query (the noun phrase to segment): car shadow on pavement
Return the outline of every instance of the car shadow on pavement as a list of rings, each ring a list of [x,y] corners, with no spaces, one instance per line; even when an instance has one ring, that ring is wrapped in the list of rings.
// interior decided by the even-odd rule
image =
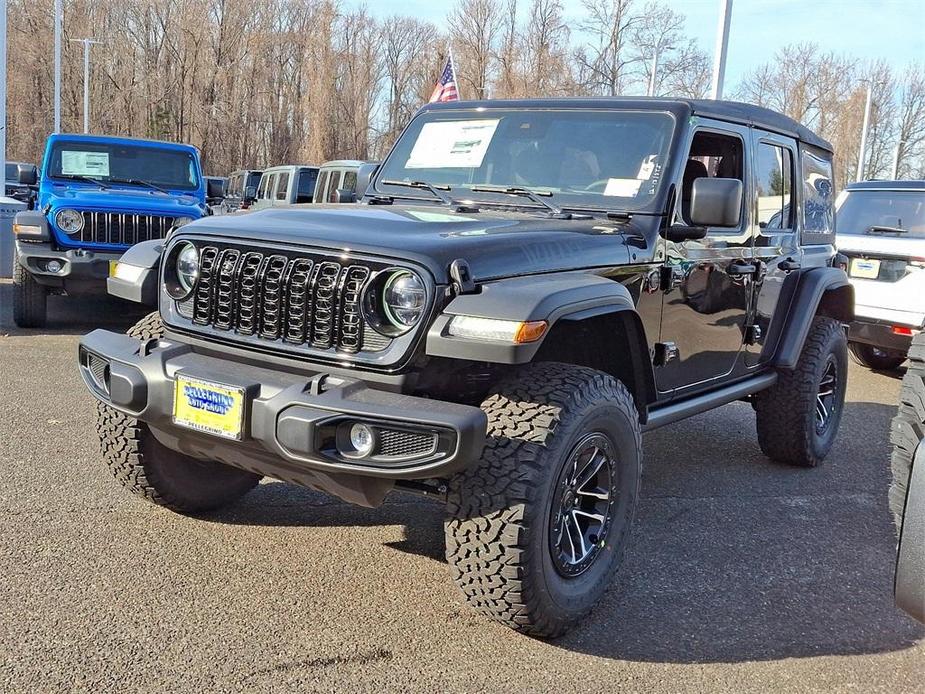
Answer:
[[[556,647],[617,660],[682,663],[741,662],[896,651],[909,648],[925,635],[925,629],[898,611],[891,602],[895,536],[885,498],[889,479],[889,422],[896,409],[881,404],[848,402],[843,417],[844,434],[828,460],[816,469],[796,469],[773,463],[762,455],[755,440],[743,438],[744,430],[728,432],[722,410],[646,435],[647,468],[633,539],[620,574],[599,605],[580,627],[552,644]],[[238,504],[207,518],[211,522],[279,526],[404,526],[405,538],[387,546],[443,563],[443,506],[428,499],[394,493],[378,510],[356,507],[311,490],[272,482],[262,484]],[[698,455],[688,458],[676,448],[679,440]],[[729,436],[738,442],[737,456],[728,455]],[[745,420],[748,406],[741,403],[740,418]]]
[[[48,297],[48,321],[46,327],[38,329],[26,329],[15,326],[12,315],[12,302],[13,288],[10,280],[0,280],[0,337],[10,336],[50,334],[57,335],[82,335],[96,328],[103,328],[123,332],[151,311],[150,308],[112,297],[102,296],[69,297],[59,296]]]

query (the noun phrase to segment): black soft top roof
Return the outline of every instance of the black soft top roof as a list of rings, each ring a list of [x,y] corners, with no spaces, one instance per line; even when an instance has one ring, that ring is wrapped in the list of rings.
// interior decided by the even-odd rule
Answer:
[[[741,102],[721,100],[706,100],[639,97],[571,97],[567,98],[554,98],[503,100],[463,101],[428,104],[422,110],[440,109],[503,108],[553,108],[557,107],[588,108],[605,108],[643,110],[657,108],[671,112],[681,120],[694,114],[725,121],[754,126],[793,137],[812,146],[832,153],[832,145],[809,129],[791,118],[770,109]]]

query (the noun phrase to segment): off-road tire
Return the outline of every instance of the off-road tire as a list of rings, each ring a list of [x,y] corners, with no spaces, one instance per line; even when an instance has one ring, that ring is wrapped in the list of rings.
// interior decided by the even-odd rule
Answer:
[[[849,342],[849,350],[854,360],[860,365],[873,370],[884,371],[891,371],[895,370],[906,360],[906,356],[891,350],[881,349],[865,343]]]
[[[227,505],[244,495],[260,482],[261,476],[212,461],[205,461],[190,457],[169,449],[158,441],[145,424],[104,404],[99,402],[97,428],[104,459],[118,482],[132,493],[148,501],[180,513],[200,513]],[[154,312],[145,317],[129,330],[128,334],[145,342],[163,335],[163,327],[158,313]]]
[[[901,528],[909,480],[916,451],[925,435],[925,332],[914,337],[908,353],[909,366],[903,378],[897,415],[892,419],[890,440],[893,446],[891,457],[891,466],[892,478],[889,490],[889,504],[898,532]]]
[[[754,399],[758,439],[762,451],[775,461],[803,467],[813,467],[823,460],[833,445],[843,409],[847,374],[847,342],[845,332],[839,321],[825,316],[815,316],[795,370],[781,370],[776,385],[757,394]],[[818,432],[816,426],[816,398],[821,380],[831,357],[834,361],[837,379],[835,398],[836,406],[824,431]]]
[[[37,282],[33,276],[19,261],[18,253],[14,250],[12,273],[13,277],[13,298],[12,302],[14,323],[20,328],[41,328],[46,325],[47,317],[47,288]]]
[[[610,584],[624,554],[638,496],[642,458],[639,415],[628,389],[608,375],[589,368],[549,362],[529,366],[502,384],[481,404],[488,417],[488,437],[481,461],[450,480],[445,528],[447,557],[454,580],[472,607],[497,621],[529,635],[546,638],[559,636],[577,624],[596,604]],[[589,567],[579,575],[566,578],[556,570],[550,545],[553,500],[558,498],[557,480],[576,443],[592,432],[603,432],[613,440],[617,470],[609,533]]]

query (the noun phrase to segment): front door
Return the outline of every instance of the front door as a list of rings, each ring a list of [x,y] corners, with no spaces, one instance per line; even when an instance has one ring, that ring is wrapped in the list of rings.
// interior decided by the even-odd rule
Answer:
[[[659,391],[682,395],[732,373],[738,369],[752,287],[752,241],[747,176],[750,164],[747,160],[749,129],[729,124],[703,121],[692,133],[682,178],[676,184],[680,192],[674,223],[690,225],[689,213],[693,181],[701,177],[736,178],[744,182],[743,203],[739,226],[732,228],[710,228],[704,239],[666,243],[666,266],[663,278],[663,310],[660,341],[671,347],[669,361],[655,370]]]

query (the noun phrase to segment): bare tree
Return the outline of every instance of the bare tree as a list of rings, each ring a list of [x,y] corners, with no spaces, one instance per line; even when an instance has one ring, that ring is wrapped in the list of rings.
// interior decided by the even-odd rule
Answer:
[[[631,54],[629,50],[630,34],[641,20],[640,16],[632,13],[634,0],[583,0],[586,16],[579,27],[590,37],[591,43],[576,50],[575,59],[579,71],[578,82],[588,94],[611,96],[623,94],[631,81],[630,69],[639,59],[638,55]]]
[[[465,98],[483,99],[490,97],[490,86],[495,70],[496,45],[502,28],[502,8],[496,0],[460,0],[448,18],[457,69],[458,87]]]

